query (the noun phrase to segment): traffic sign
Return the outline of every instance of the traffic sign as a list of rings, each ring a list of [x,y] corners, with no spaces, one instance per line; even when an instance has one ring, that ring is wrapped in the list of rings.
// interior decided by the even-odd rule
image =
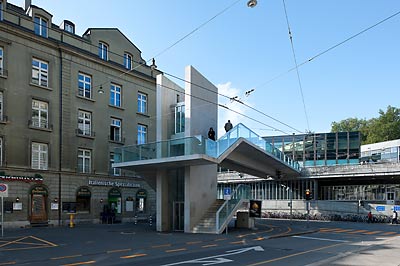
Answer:
[[[230,200],[231,198],[231,188],[227,187],[229,188],[224,188],[224,200]]]
[[[8,197],[8,185],[6,184],[2,184],[1,182],[0,187],[0,197]]]

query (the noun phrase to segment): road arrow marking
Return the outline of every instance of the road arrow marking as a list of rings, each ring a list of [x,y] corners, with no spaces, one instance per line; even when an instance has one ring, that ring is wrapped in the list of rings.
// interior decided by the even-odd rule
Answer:
[[[260,246],[253,246],[255,247],[250,247],[239,249],[226,251],[225,254],[224,254],[213,256],[191,260],[162,265],[163,266],[169,266],[185,264],[190,264],[188,263],[197,264],[201,264],[205,266],[210,265],[219,264],[228,262],[232,262],[233,260],[225,258],[224,257],[235,255],[250,251],[255,251],[259,252],[265,250]]]

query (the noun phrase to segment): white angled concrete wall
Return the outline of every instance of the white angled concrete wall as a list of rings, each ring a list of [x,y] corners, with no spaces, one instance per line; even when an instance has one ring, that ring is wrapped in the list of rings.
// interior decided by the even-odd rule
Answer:
[[[185,102],[186,122],[185,135],[186,137],[200,135],[206,137],[210,127],[213,127],[217,137],[218,99],[218,88],[209,81],[194,68],[191,66],[187,66],[185,70],[185,80],[190,81],[185,83]]]

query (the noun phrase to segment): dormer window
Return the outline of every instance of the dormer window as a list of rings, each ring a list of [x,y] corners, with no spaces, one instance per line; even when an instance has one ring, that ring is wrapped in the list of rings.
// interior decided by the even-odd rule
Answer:
[[[98,51],[99,57],[102,59],[107,61],[108,59],[108,45],[102,42],[99,42]]]
[[[35,34],[43,37],[47,37],[47,30],[48,24],[47,20],[39,16],[35,16],[34,19],[34,30]]]
[[[124,64],[125,68],[131,70],[132,68],[133,58],[131,54],[127,53],[125,53],[124,56]]]

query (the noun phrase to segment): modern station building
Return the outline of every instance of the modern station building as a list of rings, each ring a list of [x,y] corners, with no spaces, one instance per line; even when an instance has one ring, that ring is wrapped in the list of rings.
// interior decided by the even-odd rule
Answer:
[[[112,164],[116,159],[115,148],[128,144],[149,142],[156,140],[156,75],[161,73],[142,59],[140,50],[117,28],[90,28],[82,36],[76,35],[73,21],[65,20],[59,26],[52,23],[53,15],[28,1],[22,7],[0,0],[0,183],[8,185],[8,197],[4,198],[5,224],[11,226],[22,226],[32,224],[63,224],[69,217],[69,213],[75,213],[75,220],[82,222],[100,222],[111,217],[113,222],[132,220],[135,216],[155,214],[155,191],[152,187],[129,171],[113,168]]]

